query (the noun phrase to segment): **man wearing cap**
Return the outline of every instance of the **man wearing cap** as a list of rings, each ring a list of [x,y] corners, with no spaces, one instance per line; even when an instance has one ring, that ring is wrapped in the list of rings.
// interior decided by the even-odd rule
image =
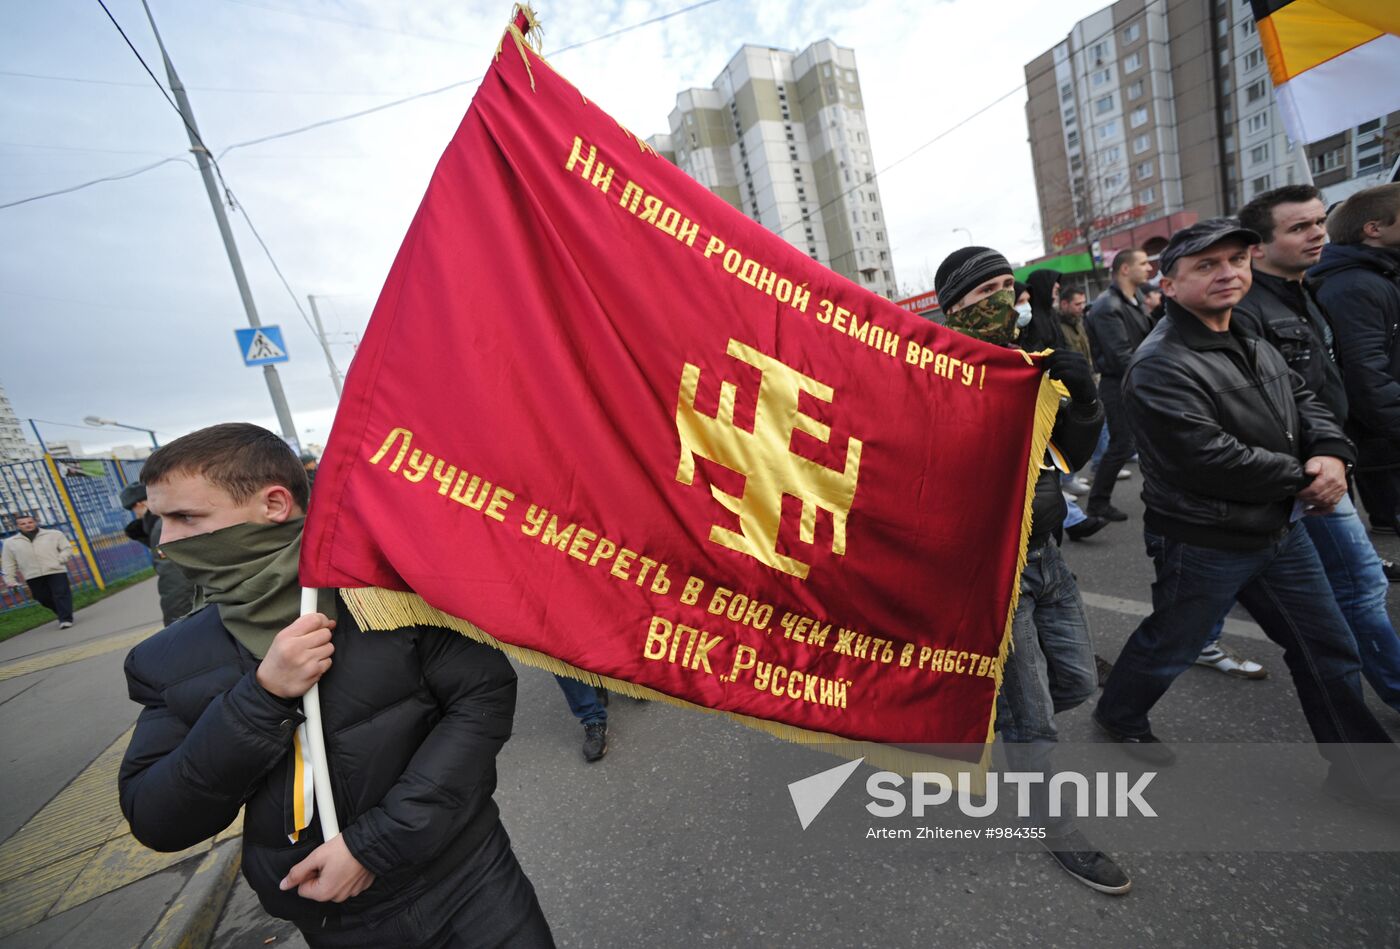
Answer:
[[[127,524],[124,530],[128,537],[149,548],[152,553],[157,579],[157,587],[164,626],[169,626],[192,610],[195,588],[176,564],[165,557],[159,548],[162,525],[160,517],[149,510],[145,485],[138,481],[123,487],[120,497],[122,506],[134,515],[135,519]]]
[[[1154,610],[1129,637],[1106,684],[1094,716],[1107,733],[1139,757],[1159,765],[1170,764],[1175,754],[1151,732],[1147,714],[1176,678],[1196,660],[1216,621],[1236,599],[1283,649],[1305,717],[1330,768],[1325,788],[1337,797],[1392,809],[1400,807],[1400,753],[1363,702],[1357,646],[1331,592],[1321,561],[1300,519],[1332,512],[1344,495],[1353,448],[1328,410],[1276,350],[1231,320],[1233,309],[1251,288],[1250,250],[1261,237],[1231,219],[1217,217],[1176,232],[1161,255],[1166,315],[1135,353],[1124,379],[1124,403],[1137,440],[1144,485],[1146,547],[1155,564]]]
[[[1051,811],[1046,788],[1057,731],[1053,716],[1088,701],[1097,687],[1095,661],[1082,602],[1075,580],[1061,557],[1054,539],[1064,523],[1066,508],[1057,471],[1047,457],[1035,488],[1026,563],[1020,582],[1021,593],[1012,626],[1012,646],[1007,657],[997,701],[996,730],[1001,736],[1009,770],[1047,775],[1046,782],[1031,785],[1031,820],[1047,833],[1042,842],[1059,864],[1080,882],[1102,893],[1124,894],[1132,882],[1111,858],[1095,849],[1074,826],[1070,801]],[[1012,270],[1004,255],[986,247],[966,247],[950,255],[938,268],[934,284],[948,328],[991,344],[1013,347],[1019,335]],[[1062,348],[1045,357],[1040,364],[1070,395],[1058,412],[1051,439],[1073,469],[1086,462],[1096,443],[1103,417],[1089,363],[1081,353]]]

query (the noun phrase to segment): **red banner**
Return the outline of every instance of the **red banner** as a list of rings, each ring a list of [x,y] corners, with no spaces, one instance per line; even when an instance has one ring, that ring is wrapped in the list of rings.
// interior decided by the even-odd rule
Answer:
[[[918,318],[814,262],[670,165],[560,77],[512,29],[439,164],[391,271],[353,365],[318,477],[303,548],[303,585],[379,589],[347,592],[359,620],[380,630],[415,620],[437,622],[495,642],[523,660],[630,692],[721,710],[786,737],[901,743],[987,740],[1035,477],[1057,398],[1025,355],[980,343]]]

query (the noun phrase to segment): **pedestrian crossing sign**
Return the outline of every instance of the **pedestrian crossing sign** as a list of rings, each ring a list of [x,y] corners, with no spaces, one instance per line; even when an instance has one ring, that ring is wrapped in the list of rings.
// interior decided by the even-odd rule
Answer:
[[[259,327],[250,327],[235,330],[241,354],[246,366],[257,366],[288,361],[289,358],[280,327],[276,325],[266,325]]]

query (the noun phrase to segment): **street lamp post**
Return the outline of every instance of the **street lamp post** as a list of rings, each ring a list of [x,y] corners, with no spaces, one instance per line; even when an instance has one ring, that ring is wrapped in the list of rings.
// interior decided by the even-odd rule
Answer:
[[[107,426],[124,428],[126,429],[146,432],[150,437],[154,447],[159,448],[160,446],[156,436],[156,432],[150,429],[137,426],[132,426],[112,420],[90,415],[84,418],[84,422],[89,425],[96,426]]]
[[[957,233],[961,231],[967,235],[967,240],[970,245],[974,243],[972,232],[968,229],[964,227],[954,227],[951,232]]]

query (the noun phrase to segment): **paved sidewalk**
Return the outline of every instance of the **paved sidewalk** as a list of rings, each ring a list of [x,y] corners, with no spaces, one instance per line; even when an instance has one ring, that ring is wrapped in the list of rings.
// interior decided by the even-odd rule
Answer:
[[[160,854],[146,849],[130,836],[117,799],[117,771],[139,708],[127,698],[122,666],[129,648],[161,628],[155,583],[149,580],[79,611],[73,628],[58,631],[56,621],[0,643],[0,833],[0,948],[50,946],[71,949],[177,945],[190,924],[219,911],[205,904],[213,898],[221,904],[237,854],[237,824],[214,841],[175,854]]]

